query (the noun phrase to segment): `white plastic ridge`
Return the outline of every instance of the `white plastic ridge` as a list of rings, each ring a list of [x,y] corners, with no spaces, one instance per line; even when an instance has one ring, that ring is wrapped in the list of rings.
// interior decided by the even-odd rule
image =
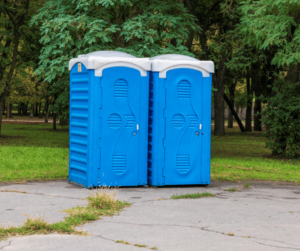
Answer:
[[[79,62],[83,64],[88,69],[95,69],[95,76],[102,76],[102,72],[105,68],[121,66],[134,68],[140,71],[142,76],[147,76],[147,71],[151,71],[151,62],[149,58],[137,58],[131,55],[122,52],[112,51],[99,51],[83,55],[79,55],[78,58],[71,59],[69,62],[69,72],[75,64]]]
[[[166,75],[167,71],[174,69],[183,68],[187,68],[197,70],[202,72],[204,78],[205,77],[209,77],[210,73],[214,73],[214,63],[211,61],[201,61],[197,59],[188,56],[176,54],[165,54],[167,55],[162,55],[151,58],[152,64],[152,71],[155,72],[159,72],[159,77],[162,78],[166,78]]]

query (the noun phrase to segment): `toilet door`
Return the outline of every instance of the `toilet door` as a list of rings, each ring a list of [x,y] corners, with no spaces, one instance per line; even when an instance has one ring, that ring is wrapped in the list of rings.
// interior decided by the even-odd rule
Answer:
[[[202,139],[201,135],[202,105],[202,73],[198,71],[190,69],[175,69],[167,72],[165,83],[166,93],[166,108],[164,112],[165,124],[165,137],[164,141],[165,153],[165,166],[163,170],[163,176],[165,176],[165,185],[177,185],[199,184],[200,180]]]
[[[138,182],[139,150],[139,122],[140,116],[139,112],[141,79],[139,70],[126,67],[114,67],[112,68],[104,69],[100,84],[97,88],[102,88],[96,92],[101,94],[101,103],[96,100],[99,111],[99,128],[95,128],[99,136],[99,156],[100,160],[98,168],[98,179],[101,186],[136,186]]]

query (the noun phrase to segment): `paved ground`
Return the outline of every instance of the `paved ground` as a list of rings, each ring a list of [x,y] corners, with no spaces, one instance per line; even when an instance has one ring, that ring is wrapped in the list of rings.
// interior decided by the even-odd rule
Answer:
[[[277,185],[273,183],[251,183],[252,188],[246,189],[233,193],[223,190],[233,187],[239,188],[241,184],[213,182],[210,187],[179,187],[157,188],[125,188],[119,189],[118,198],[134,203],[118,215],[84,225],[77,229],[85,229],[91,236],[60,235],[41,235],[13,238],[0,242],[0,250],[44,251],[57,250],[65,250],[80,251],[84,250],[95,251],[103,250],[107,251],[122,250],[127,251],[142,250],[149,250],[152,246],[164,251],[192,251],[205,250],[209,251],[262,250],[300,250],[300,187],[288,185]],[[6,227],[10,225],[19,226],[29,216],[44,216],[48,222],[55,222],[63,219],[65,214],[57,211],[86,203],[82,199],[87,197],[91,191],[71,185],[63,181],[34,183],[7,185],[0,185],[0,190],[5,189],[23,191],[27,191],[27,193],[0,192],[0,224]],[[169,200],[170,196],[174,194],[181,194],[208,191],[217,195],[216,197],[184,200]],[[116,239],[127,241],[132,245],[127,245],[115,243]],[[148,245],[146,248],[135,247],[134,244]],[[227,234],[233,233],[234,237]]]

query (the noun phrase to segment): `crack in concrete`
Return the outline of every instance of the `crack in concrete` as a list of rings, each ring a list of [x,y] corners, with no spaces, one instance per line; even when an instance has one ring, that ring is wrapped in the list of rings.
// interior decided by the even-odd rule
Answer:
[[[106,238],[100,235],[94,235],[92,236],[98,237],[102,239],[114,242],[115,244],[119,244],[121,243],[116,243],[116,241],[112,239]],[[132,245],[133,244],[128,244],[128,246],[129,246],[136,247]],[[143,248],[150,249],[152,248],[145,247]]]
[[[179,227],[187,227],[199,229],[204,231],[211,232],[219,234],[226,236],[228,236],[226,233],[214,230],[208,229],[210,227],[201,227],[186,225],[168,224],[145,224],[139,223],[141,224],[136,223],[120,222],[111,222],[102,220],[102,222],[117,224],[126,224],[130,225],[147,226],[156,226]],[[276,240],[265,239],[261,238],[252,237],[248,239],[251,240],[258,240],[271,241],[283,244],[299,247],[299,245],[283,242]],[[233,236],[229,236],[232,237],[245,238],[242,236],[235,235]],[[288,249],[293,249],[300,250],[300,248],[290,248]],[[278,246],[273,246],[276,247]],[[265,245],[267,245],[266,243]]]
[[[295,248],[287,247],[283,247],[271,245],[258,242],[255,241],[256,243],[266,246],[272,247],[285,249],[300,250],[300,248]],[[285,244],[287,244],[286,242]],[[291,245],[290,243],[289,245]]]
[[[9,241],[9,244],[0,248],[0,250],[2,250],[6,247],[10,246],[12,242],[13,241]]]
[[[81,198],[71,197],[65,196],[55,195],[49,194],[35,193],[31,193],[27,192],[27,193],[23,195],[36,195],[45,196],[49,197],[49,196],[53,197],[57,197],[71,199],[81,200]]]

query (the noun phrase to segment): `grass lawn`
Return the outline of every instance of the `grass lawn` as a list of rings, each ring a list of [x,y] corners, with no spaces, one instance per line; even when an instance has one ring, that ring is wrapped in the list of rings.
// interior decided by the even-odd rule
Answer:
[[[250,179],[260,180],[287,181],[296,182],[300,184],[300,160],[287,160],[272,158],[270,150],[266,149],[265,146],[266,138],[262,136],[260,132],[244,133],[240,133],[238,129],[226,129],[227,135],[223,137],[212,136],[211,170],[211,178],[215,180],[232,181],[252,180]]]
[[[68,174],[68,127],[58,127],[58,131],[52,131],[52,124],[29,125],[15,124],[4,124],[2,130],[3,137],[0,140],[0,181],[23,180],[50,179],[67,178]],[[285,160],[272,158],[271,153],[265,146],[266,138],[263,137],[260,132],[246,133],[240,133],[238,129],[227,129],[227,135],[223,137],[212,136],[211,173],[212,180],[235,181],[239,181],[255,179],[259,180],[288,181],[300,183],[300,160]]]
[[[0,139],[0,181],[23,180],[50,179],[56,179],[67,178],[68,172],[68,137],[68,128],[58,126],[58,131],[51,131],[51,125],[42,124],[40,125],[28,125],[2,124],[2,136]]]

